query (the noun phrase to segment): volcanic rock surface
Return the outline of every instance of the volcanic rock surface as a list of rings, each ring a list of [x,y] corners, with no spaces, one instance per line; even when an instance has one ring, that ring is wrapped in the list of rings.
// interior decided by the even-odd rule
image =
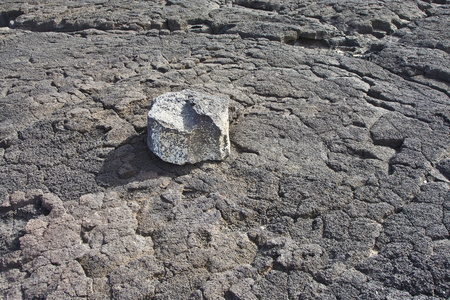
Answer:
[[[450,153],[450,47],[450,5],[448,1],[392,0],[293,1],[211,0],[176,1],[62,0],[38,1],[3,0],[0,4],[0,299],[437,299],[447,299],[450,294]],[[229,97],[231,154],[222,162],[209,162],[180,166],[166,163],[150,152],[146,144],[148,108],[156,96],[186,89]]]
[[[228,111],[229,99],[204,94],[189,90],[184,90],[180,92],[169,93],[156,97],[152,102],[148,115],[147,130],[148,128],[147,141],[150,150],[165,162],[181,165],[209,160],[222,160],[230,154],[229,127]]]

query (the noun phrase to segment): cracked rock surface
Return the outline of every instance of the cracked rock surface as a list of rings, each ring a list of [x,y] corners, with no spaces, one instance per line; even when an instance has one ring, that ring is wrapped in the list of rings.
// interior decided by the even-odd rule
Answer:
[[[450,294],[450,103],[449,41],[450,3],[446,0],[253,1],[249,0],[141,1],[66,0],[36,1],[2,0],[0,7],[0,299],[430,299],[447,299]],[[164,162],[147,148],[147,112],[154,97],[186,89],[229,98],[231,154],[222,162],[208,162],[179,166]]]

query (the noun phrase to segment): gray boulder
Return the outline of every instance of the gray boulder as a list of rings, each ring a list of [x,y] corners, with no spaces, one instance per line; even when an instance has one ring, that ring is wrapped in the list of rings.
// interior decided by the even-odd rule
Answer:
[[[228,130],[228,109],[229,99],[204,94],[189,90],[178,92],[166,93],[154,99],[148,113],[148,136],[147,143],[150,150],[164,161],[179,165],[209,160],[223,160],[230,152],[230,146]]]

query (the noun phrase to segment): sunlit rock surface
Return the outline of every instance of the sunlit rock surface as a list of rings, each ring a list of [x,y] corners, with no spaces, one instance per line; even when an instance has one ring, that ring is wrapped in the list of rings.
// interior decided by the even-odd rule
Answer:
[[[169,93],[159,96],[153,100],[148,115],[148,134],[147,143],[150,149],[154,153],[163,160],[170,163],[181,165],[188,163],[195,163],[208,160],[223,160],[230,152],[230,146],[228,130],[228,109],[229,99],[206,95],[198,92],[188,90],[184,90],[180,92]]]

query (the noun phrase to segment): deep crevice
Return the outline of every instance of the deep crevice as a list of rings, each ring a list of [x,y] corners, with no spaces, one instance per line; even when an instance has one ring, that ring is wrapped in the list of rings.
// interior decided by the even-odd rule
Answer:
[[[1,140],[0,143],[0,148],[5,149],[5,150],[9,148],[11,145],[11,141],[4,139],[5,140]]]
[[[368,96],[370,97],[366,97],[366,100],[368,103],[377,107],[380,107],[389,111],[395,111],[397,110],[393,107],[389,105],[385,102],[381,100],[381,102],[379,99],[375,98]],[[378,100],[380,101],[377,101]]]
[[[300,37],[294,42],[290,42],[288,41],[284,43],[291,45],[305,48],[314,49],[320,48],[318,49],[330,49],[331,47],[329,43],[325,40],[321,39],[312,39]]]
[[[281,5],[273,2],[272,3],[268,0],[264,1],[265,0],[236,0],[232,2],[234,5],[238,5],[246,8],[265,11],[279,11],[281,7],[279,6]]]
[[[19,16],[24,14],[24,12],[19,10],[13,10],[11,11],[1,12],[0,17],[0,27],[8,27],[11,25],[11,21],[13,21]]]

